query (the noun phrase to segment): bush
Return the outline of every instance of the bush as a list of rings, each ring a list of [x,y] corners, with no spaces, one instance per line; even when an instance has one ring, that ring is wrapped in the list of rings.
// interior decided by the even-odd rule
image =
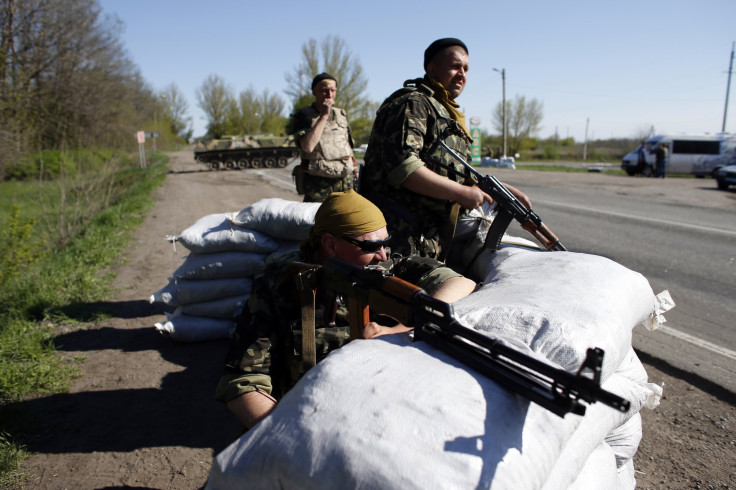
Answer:
[[[130,157],[122,151],[100,150],[84,150],[64,151],[60,150],[46,151],[35,154],[29,154],[22,157],[15,163],[8,166],[6,170],[5,180],[27,180],[32,179],[55,180],[63,176],[75,177],[81,174],[98,169],[102,166],[117,162],[130,165]]]

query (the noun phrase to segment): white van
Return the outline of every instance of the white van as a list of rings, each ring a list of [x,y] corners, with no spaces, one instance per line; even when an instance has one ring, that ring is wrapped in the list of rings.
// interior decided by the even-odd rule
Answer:
[[[640,165],[638,156],[641,145],[623,157],[621,168],[629,175],[641,174],[645,176],[654,176],[655,162],[654,150],[662,143],[668,146],[667,167],[667,174],[692,174],[699,177],[714,175],[715,171],[724,166],[736,163],[736,134],[722,133],[713,134],[683,134],[657,135],[645,140],[645,162]]]

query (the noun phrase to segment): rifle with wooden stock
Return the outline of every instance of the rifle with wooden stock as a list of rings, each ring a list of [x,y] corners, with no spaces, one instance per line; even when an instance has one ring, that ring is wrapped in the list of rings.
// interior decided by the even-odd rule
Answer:
[[[504,234],[512,219],[516,219],[524,229],[531,233],[548,251],[567,251],[555,234],[543,223],[541,218],[533,211],[529,209],[522,203],[495,177],[491,175],[482,175],[453,150],[440,140],[438,144],[455,159],[464,166],[473,177],[479,188],[491,196],[496,204],[497,214],[489,230],[484,247],[492,251],[498,249]],[[445,167],[452,172],[453,168]]]
[[[562,417],[568,412],[584,416],[587,405],[599,401],[621,412],[629,411],[630,402],[600,387],[604,351],[598,348],[588,349],[586,357],[577,373],[571,373],[521,352],[509,344],[462,325],[456,319],[452,305],[432,297],[422,289],[393,275],[379,266],[358,267],[333,257],[320,266],[311,264],[297,264],[296,282],[298,291],[313,293],[318,287],[347,299],[350,316],[350,339],[362,338],[361,332],[369,320],[369,309],[380,315],[386,315],[407,326],[414,327],[414,340],[426,342],[509,389]]]

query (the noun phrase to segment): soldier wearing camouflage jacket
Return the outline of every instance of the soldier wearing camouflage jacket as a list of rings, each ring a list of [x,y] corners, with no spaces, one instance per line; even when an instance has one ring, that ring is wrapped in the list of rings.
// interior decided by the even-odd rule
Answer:
[[[439,143],[444,143],[470,163],[472,138],[465,124],[465,118],[455,100],[465,88],[468,68],[468,49],[462,41],[452,38],[435,40],[425,51],[424,66],[426,73],[423,78],[405,81],[404,87],[387,98],[378,110],[365,156],[360,192],[383,210],[392,238],[392,252],[403,254],[416,254],[445,260],[453,237],[458,215],[479,206],[484,202],[492,203],[492,198],[476,186],[461,163],[457,162]],[[525,195],[508,186],[523,202],[530,204]]]
[[[331,194],[319,209],[309,238],[302,245],[301,249],[267,261],[264,274],[255,280],[250,297],[243,314],[237,320],[237,328],[228,354],[224,373],[217,387],[216,398],[225,403],[246,427],[250,427],[272,410],[278,400],[301,378],[307,368],[302,355],[301,305],[295,290],[293,273],[288,266],[295,261],[318,264],[333,256],[357,266],[382,265],[404,280],[418,285],[440,300],[452,302],[472,292],[476,284],[434,260],[415,256],[390,260],[384,247],[389,237],[381,211],[354,191]],[[340,298],[327,298],[318,290],[314,313],[317,362],[350,340],[347,309]],[[371,322],[363,330],[363,338],[408,331],[401,325],[390,328]]]

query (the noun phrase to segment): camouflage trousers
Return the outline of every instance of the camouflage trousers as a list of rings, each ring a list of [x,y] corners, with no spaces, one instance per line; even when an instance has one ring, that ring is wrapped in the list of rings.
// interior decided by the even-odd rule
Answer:
[[[425,223],[420,226],[413,226],[400,218],[391,215],[384,210],[384,215],[387,221],[387,227],[392,238],[390,248],[392,254],[398,254],[405,257],[412,255],[440,260],[443,250],[443,240],[436,225],[429,223]]]
[[[352,173],[341,179],[335,179],[316,176],[304,173],[303,178],[304,202],[323,202],[332,192],[343,192],[354,188]]]

